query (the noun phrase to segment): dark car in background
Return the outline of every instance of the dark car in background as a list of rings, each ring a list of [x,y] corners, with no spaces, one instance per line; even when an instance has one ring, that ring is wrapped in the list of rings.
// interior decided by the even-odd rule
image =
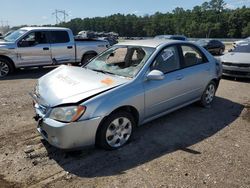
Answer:
[[[200,45],[201,46],[211,53],[211,54],[216,55],[222,55],[225,49],[225,46],[221,41],[212,39],[201,39],[197,41],[196,40],[196,44]]]
[[[118,40],[116,38],[112,37],[101,37],[97,39],[104,40],[105,40],[109,42],[110,46],[112,46],[118,43]]]
[[[153,38],[158,39],[167,39],[176,40],[187,41],[188,40],[186,36],[182,35],[158,35]]]

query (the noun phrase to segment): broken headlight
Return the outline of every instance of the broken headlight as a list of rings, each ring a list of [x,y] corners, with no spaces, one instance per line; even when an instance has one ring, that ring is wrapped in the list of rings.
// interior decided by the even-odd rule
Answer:
[[[80,106],[81,105],[77,106],[73,106],[63,107],[59,107],[53,108],[49,116],[49,118],[59,121],[64,122],[73,122],[78,120],[84,113],[86,109],[86,107],[84,106]]]

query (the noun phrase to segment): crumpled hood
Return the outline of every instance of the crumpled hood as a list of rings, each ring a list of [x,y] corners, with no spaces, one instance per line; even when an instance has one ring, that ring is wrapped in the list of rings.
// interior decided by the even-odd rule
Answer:
[[[63,65],[45,75],[38,80],[38,84],[36,93],[39,97],[41,101],[43,101],[44,105],[55,106],[62,104],[69,103],[76,103],[83,99],[87,98],[104,91],[120,85],[129,81],[131,79],[128,79],[111,75],[97,72],[84,68]]]
[[[250,53],[244,53],[234,52],[230,52],[220,57],[221,62],[239,63],[246,63],[246,64],[248,63],[249,65],[250,61]]]

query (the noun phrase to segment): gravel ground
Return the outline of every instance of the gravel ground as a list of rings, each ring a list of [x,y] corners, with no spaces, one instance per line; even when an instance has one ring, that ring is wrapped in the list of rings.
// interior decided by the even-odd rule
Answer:
[[[14,75],[0,81],[0,170],[0,187],[123,187],[200,187],[250,187],[250,80],[242,80],[222,79],[216,98],[211,108],[202,108],[195,104],[189,106],[137,128],[132,142],[117,151],[107,151],[93,148],[67,153],[51,146],[36,133],[36,124],[32,118],[33,114],[32,101],[28,94],[34,87],[37,78],[51,70],[51,68],[39,70],[26,70],[20,71]]]

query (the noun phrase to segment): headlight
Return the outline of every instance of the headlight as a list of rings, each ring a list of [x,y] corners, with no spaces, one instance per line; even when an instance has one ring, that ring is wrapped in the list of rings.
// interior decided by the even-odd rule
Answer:
[[[50,112],[49,118],[60,121],[65,122],[72,122],[76,121],[82,116],[86,109],[86,107],[84,106],[71,106],[67,107],[59,107],[52,109],[51,114]]]

